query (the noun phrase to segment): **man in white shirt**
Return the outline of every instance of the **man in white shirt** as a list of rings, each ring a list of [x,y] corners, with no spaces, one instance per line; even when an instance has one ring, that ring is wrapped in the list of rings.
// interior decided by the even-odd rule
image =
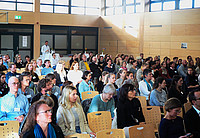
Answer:
[[[53,53],[52,56],[51,61],[51,65],[53,69],[55,69],[57,64],[58,64],[59,59],[57,58],[55,53]]]
[[[45,46],[44,44],[41,48],[41,52],[43,56],[44,60],[46,58],[44,57],[48,54],[50,54],[50,47],[48,45],[48,41],[45,41]]]

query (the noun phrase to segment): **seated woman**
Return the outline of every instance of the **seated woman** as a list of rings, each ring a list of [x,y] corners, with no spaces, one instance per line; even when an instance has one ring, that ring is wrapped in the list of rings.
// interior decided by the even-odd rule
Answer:
[[[61,87],[61,84],[65,82],[67,79],[67,75],[65,74],[67,74],[64,68],[65,67],[63,62],[61,61],[60,60],[56,66],[56,69],[54,73],[56,77],[56,85],[60,85]],[[60,81],[57,81],[58,80]]]
[[[164,78],[167,79],[171,79],[171,76],[170,78],[169,73],[166,67],[166,63],[164,60],[161,64],[161,68],[159,70],[159,76]]]
[[[74,61],[71,66],[69,71],[68,72],[67,77],[69,81],[72,81],[74,86],[75,86],[82,81],[81,77],[83,76],[83,72],[79,70],[79,63],[76,61]]]
[[[34,72],[33,67],[33,63],[31,62],[29,63],[27,63],[26,66],[25,70],[26,72],[30,72],[32,77],[32,81],[35,83],[39,81],[39,79],[38,75]]]
[[[23,138],[64,138],[64,136],[60,127],[51,123],[52,119],[51,120],[52,112],[52,108],[48,106],[46,102],[44,100],[40,100],[36,102],[32,104],[32,105],[29,109],[28,115],[26,119],[26,122],[23,129],[21,136]]]
[[[8,85],[5,80],[6,78],[6,77],[5,73],[0,73],[0,97],[2,97],[8,93],[9,89]]]
[[[180,100],[180,101],[182,105],[187,102],[187,94],[186,92],[182,90],[183,80],[181,76],[179,75],[174,75],[172,81],[172,83],[169,89],[167,96],[168,99],[174,97]]]
[[[91,73],[89,71],[85,71],[83,74],[82,78],[83,80],[82,81],[79,85],[78,90],[79,88],[80,98],[82,99],[81,93],[87,91],[95,91],[93,83],[90,81],[92,76],[91,77]]]
[[[59,99],[59,107],[57,111],[57,123],[61,128],[64,135],[66,136],[77,133],[81,133],[85,132],[90,134],[95,135],[90,129],[88,126],[83,110],[80,104],[77,103],[77,99],[78,97],[77,92],[75,87],[71,86],[67,86],[63,89],[61,97]]]
[[[112,58],[111,60],[110,58],[106,60],[107,65],[104,67],[104,71],[108,71],[110,73],[115,73],[115,67],[113,63],[112,65]]]
[[[101,94],[105,85],[105,83],[106,75],[110,74],[106,71],[103,71],[99,81],[95,86],[95,89]]]
[[[126,73],[127,71],[123,69],[120,69],[117,74],[117,79],[116,77],[117,81],[116,79],[115,83],[118,87],[119,89],[121,87],[124,82],[126,78]]]
[[[150,105],[153,106],[164,106],[165,101],[166,103],[167,98],[166,91],[164,90],[166,87],[166,82],[164,78],[160,77],[159,77],[157,78],[156,79],[156,80],[153,87],[154,87],[154,88],[150,95]]]
[[[177,98],[171,98],[167,100],[165,104],[165,109],[167,113],[166,113],[165,117],[161,120],[159,128],[159,132],[160,138],[188,138],[184,136],[185,134],[184,126],[183,123],[183,119],[181,117],[177,116],[181,111],[182,104],[181,103]]]
[[[117,107],[117,124],[118,128],[122,128],[127,127],[144,123],[145,121],[142,111],[141,105],[139,100],[135,97],[136,91],[134,90],[134,86],[131,84],[125,84],[121,87],[120,91],[120,95]]]
[[[33,66],[33,71],[39,76],[41,76],[41,69],[37,67],[37,63],[36,60],[32,59],[31,62]]]
[[[4,71],[7,70],[7,69],[5,65],[3,65],[3,60],[4,59],[0,58],[0,71]]]

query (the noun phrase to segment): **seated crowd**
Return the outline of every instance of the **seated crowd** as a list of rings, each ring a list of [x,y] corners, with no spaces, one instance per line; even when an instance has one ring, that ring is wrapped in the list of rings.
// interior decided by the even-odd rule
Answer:
[[[87,121],[87,114],[92,112],[101,111],[110,111],[113,122],[112,128],[117,128],[121,129],[136,125],[145,124],[145,119],[142,106],[137,96],[144,96],[146,100],[147,106],[159,106],[162,112],[165,109],[166,113],[162,118],[159,128],[159,134],[160,138],[167,138],[180,137],[184,138],[189,137],[200,138],[200,57],[195,58],[195,63],[190,55],[184,60],[174,57],[172,61],[169,57],[165,57],[162,61],[158,56],[145,58],[142,52],[139,56],[135,58],[131,55],[118,54],[113,60],[110,54],[102,55],[98,54],[94,56],[92,52],[88,54],[74,54],[69,62],[69,66],[67,69],[64,61],[48,60],[42,61],[42,59],[30,60],[29,56],[25,57],[26,61],[22,62],[21,55],[17,55],[14,62],[10,62],[9,55],[0,56],[0,121],[4,121],[15,120],[20,122],[19,136],[24,137],[39,137],[43,138],[48,137],[57,138],[79,133],[90,134],[91,138],[97,136],[90,128]],[[83,99],[82,93],[87,91],[98,91],[99,94],[89,99]],[[185,113],[183,106],[186,102],[191,102],[192,108]],[[183,119],[177,115],[183,110]],[[55,60],[55,54],[53,55]]]

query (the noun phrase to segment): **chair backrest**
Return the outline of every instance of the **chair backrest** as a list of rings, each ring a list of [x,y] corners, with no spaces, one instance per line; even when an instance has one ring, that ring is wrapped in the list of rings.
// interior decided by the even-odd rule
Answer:
[[[99,111],[95,112],[89,113],[87,115],[88,119],[88,123],[89,127],[91,130],[92,131],[96,133],[97,132],[102,130],[111,129],[112,121],[111,117],[111,113],[108,111]]]
[[[17,121],[0,121],[0,138],[17,138],[19,137],[18,133],[19,127],[19,122]]]
[[[185,113],[192,108],[192,104],[189,102],[188,102],[184,104],[184,107]]]
[[[145,110],[143,112],[145,119],[146,124],[153,124],[154,130],[158,131],[158,127],[160,123],[161,119],[161,114],[160,107],[158,106],[147,106],[146,108],[142,108]]]
[[[40,75],[42,76],[38,76],[40,80],[44,78],[45,78],[46,75]]]
[[[142,125],[136,125],[129,128],[129,137],[132,138],[155,138],[154,129],[152,124],[146,124]]]
[[[141,106],[142,108],[147,106],[146,97],[144,96],[136,96],[136,98],[138,98],[141,104]]]
[[[75,133],[77,134],[74,134],[70,135],[64,137],[66,138],[90,138],[90,135],[88,134],[81,134]]]
[[[96,138],[125,138],[125,133],[123,129],[106,129],[108,130],[103,130],[96,133]]]
[[[100,93],[97,91],[85,91],[87,92],[83,92],[81,93],[82,99],[82,101],[86,99],[92,98]]]

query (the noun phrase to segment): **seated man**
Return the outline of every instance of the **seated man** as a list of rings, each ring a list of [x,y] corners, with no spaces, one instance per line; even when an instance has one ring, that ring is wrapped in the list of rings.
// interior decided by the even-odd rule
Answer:
[[[49,73],[53,73],[54,72],[53,68],[49,67],[51,66],[50,60],[45,60],[44,62],[45,66],[41,71],[41,75],[47,75]]]
[[[51,91],[52,95],[53,93],[58,99],[60,95],[60,88],[54,84],[56,84],[56,76],[53,74],[48,74],[44,77],[47,79],[51,79],[49,80],[51,81],[53,86]]]
[[[19,82],[17,78],[15,77],[10,77],[9,82],[8,80],[8,85],[10,89],[9,93],[4,96],[0,99],[0,121],[13,120],[15,120],[21,122],[23,121],[24,117],[28,112],[29,108],[29,104],[28,100],[24,95],[20,94],[18,94],[18,88]]]
[[[57,65],[59,60],[60,59],[56,58],[56,54],[54,52],[52,55],[51,61],[51,65],[53,69],[56,69],[56,65]]]
[[[92,100],[92,101],[89,108],[88,113],[99,111],[110,111],[111,113],[112,119],[114,116],[115,103],[113,97],[113,96],[116,92],[116,89],[113,84],[108,84],[104,87],[103,92],[104,93],[95,96]]]
[[[199,126],[200,122],[200,90],[195,90],[197,91],[192,91],[189,95],[189,99],[192,105],[192,108],[185,114],[184,119],[186,131],[188,133],[192,133],[193,137],[194,138],[200,138],[200,124]]]
[[[18,91],[19,94],[22,94],[26,96],[30,104],[34,95],[34,91],[33,90],[29,88],[30,80],[30,76],[29,75],[24,73],[23,75],[20,75],[18,79],[19,79],[19,83],[20,83]]]
[[[195,72],[192,67],[188,67],[188,70],[187,75],[185,79],[186,84],[188,91],[193,91],[191,90],[198,89],[199,88],[198,79],[198,78],[195,74]]]
[[[53,94],[51,94],[52,86],[52,81],[51,83],[50,79],[41,79],[38,84],[37,88],[38,92],[38,94],[34,96],[32,100],[32,104],[40,99],[42,95],[46,95],[51,97],[53,99],[54,103],[53,111],[52,116],[52,121],[55,125],[56,123],[56,114],[58,107],[58,101],[57,97]]]
[[[152,73],[150,69],[145,69],[143,72],[144,79],[143,80],[139,82],[139,88],[140,94],[141,96],[145,96],[146,98],[147,101],[149,99],[149,95],[153,87],[153,82],[151,81],[152,77]]]
[[[6,76],[6,82],[8,83],[9,78],[12,76],[19,77],[20,74],[18,73],[16,73],[16,64],[12,63],[9,65],[10,70],[11,71],[7,73]]]
[[[43,69],[42,60],[43,59],[37,59],[37,68],[42,69]]]
[[[3,57],[3,65],[5,65],[8,70],[9,68],[7,58],[7,56],[5,54]]]
[[[89,61],[88,63],[87,58],[85,54],[83,54],[82,57],[82,59],[79,63],[79,68],[82,72],[87,71],[91,71],[90,67],[89,66]]]

